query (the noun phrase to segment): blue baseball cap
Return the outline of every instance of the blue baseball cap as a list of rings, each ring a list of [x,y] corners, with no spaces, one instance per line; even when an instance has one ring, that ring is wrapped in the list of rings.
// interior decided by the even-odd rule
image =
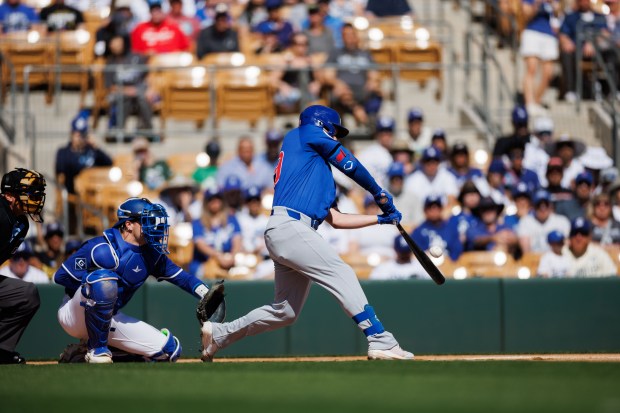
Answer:
[[[491,162],[488,169],[488,173],[499,173],[504,174],[506,171],[506,167],[502,159],[498,158],[494,158]]]
[[[435,129],[432,135],[432,140],[437,139],[443,139],[445,142],[446,138],[446,135],[445,130],[441,128],[436,128],[438,129]]]
[[[430,160],[435,160],[440,161],[442,157],[440,151],[436,148],[432,146],[429,147],[425,149],[424,150],[421,159],[422,163]]]
[[[222,196],[221,191],[216,187],[210,187],[205,190],[204,195],[204,199],[208,201],[214,198],[220,198],[221,200]]]
[[[594,185],[593,184],[593,176],[588,172],[580,172],[575,178],[575,184],[578,185],[582,183],[586,183],[590,186]]]
[[[400,254],[411,253],[411,250],[403,237],[399,235],[394,240],[394,249],[397,254]]]
[[[404,177],[405,175],[405,168],[403,163],[399,162],[393,162],[388,169],[387,173],[388,177],[388,178],[399,177]]]
[[[539,190],[534,194],[533,201],[534,205],[536,206],[541,203],[544,202],[550,203],[551,201],[551,197],[549,192],[545,190]]]
[[[278,130],[274,129],[272,129],[266,132],[265,139],[267,143],[277,143],[281,142],[284,138],[284,136],[282,132]]]
[[[421,108],[415,107],[409,110],[407,118],[409,123],[415,121],[423,121],[424,117],[424,114]]]
[[[225,180],[223,188],[222,188],[224,192],[235,190],[240,190],[242,186],[240,178],[235,175],[229,175]]]
[[[444,200],[442,196],[440,195],[434,194],[430,194],[432,195],[427,196],[424,203],[424,207],[425,209],[433,205],[437,205],[441,207],[445,206],[444,205]]]
[[[88,131],[88,121],[91,112],[90,109],[81,109],[71,123],[71,133],[77,132],[83,135],[86,135]]]
[[[563,243],[565,239],[564,235],[561,231],[555,230],[549,233],[547,237],[547,241],[549,244],[558,243]]]
[[[54,235],[59,235],[60,237],[64,237],[64,232],[63,228],[61,224],[57,222],[53,222],[46,225],[44,238],[46,239]]]
[[[247,201],[256,199],[260,200],[261,198],[261,188],[257,186],[251,186],[245,191],[244,196],[245,200]]]
[[[513,125],[527,125],[528,121],[528,114],[526,108],[523,106],[519,105],[514,108],[512,112],[512,121]]]
[[[531,193],[531,189],[527,183],[521,181],[517,183],[517,185],[513,188],[512,189],[512,193],[513,199],[515,199],[519,197],[526,197],[530,199],[532,198]]]
[[[571,222],[571,227],[569,236],[572,237],[578,234],[586,235],[590,235],[592,227],[590,221],[583,217],[576,217]]]
[[[267,21],[263,21],[256,26],[255,29],[256,32],[267,35],[268,34],[273,34],[277,33],[278,29],[277,30],[277,25],[275,22]]]
[[[392,117],[382,116],[377,119],[377,123],[375,129],[376,132],[393,132],[395,128],[395,121]]]
[[[283,1],[281,0],[266,0],[265,5],[265,6],[268,10],[272,10],[277,9],[283,6]]]

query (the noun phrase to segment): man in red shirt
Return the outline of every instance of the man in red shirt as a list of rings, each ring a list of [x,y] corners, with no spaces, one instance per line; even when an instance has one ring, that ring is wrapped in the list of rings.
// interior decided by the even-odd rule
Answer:
[[[134,53],[151,55],[155,54],[173,52],[184,51],[188,50],[190,44],[188,39],[175,22],[166,18],[159,0],[149,1],[149,6],[151,17],[149,21],[138,24],[133,31],[131,35],[131,41]]]

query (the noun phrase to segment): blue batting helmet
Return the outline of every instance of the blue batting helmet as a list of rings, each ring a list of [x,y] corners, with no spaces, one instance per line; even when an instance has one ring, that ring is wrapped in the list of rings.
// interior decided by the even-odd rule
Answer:
[[[348,135],[349,130],[342,126],[342,122],[338,113],[334,110],[328,107],[320,105],[312,105],[303,110],[300,115],[299,126],[308,125],[315,125],[325,130],[331,137],[342,138]]]
[[[120,205],[117,211],[118,222],[113,226],[119,227],[125,222],[130,221],[139,222],[148,245],[152,246],[154,249],[163,254],[168,254],[169,252],[167,248],[168,244],[169,232],[168,215],[165,209],[162,205],[153,203],[149,200],[145,198],[129,198]]]

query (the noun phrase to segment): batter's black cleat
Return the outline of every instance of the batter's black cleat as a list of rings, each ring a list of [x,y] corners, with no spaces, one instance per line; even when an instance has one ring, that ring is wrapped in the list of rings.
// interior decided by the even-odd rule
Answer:
[[[0,349],[0,364],[26,364],[26,359],[23,357],[18,353]]]

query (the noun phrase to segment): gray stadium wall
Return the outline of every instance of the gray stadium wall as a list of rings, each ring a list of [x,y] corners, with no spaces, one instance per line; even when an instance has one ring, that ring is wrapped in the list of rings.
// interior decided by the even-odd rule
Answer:
[[[401,281],[363,282],[364,290],[386,328],[396,335],[403,347],[419,354],[565,352],[620,352],[620,278],[604,279],[534,280],[492,279],[449,280],[444,286],[437,286],[430,282],[415,280]],[[332,355],[364,354],[366,350],[365,339],[354,323],[343,313],[338,304],[326,291],[315,285],[296,324],[286,328],[245,339],[220,352],[221,356]],[[149,283],[142,287],[123,311],[160,328],[167,327],[182,341],[184,357],[198,357],[200,345],[198,323],[195,317],[195,299],[180,289],[165,283]],[[63,332],[56,319],[56,312],[63,296],[63,289],[53,285],[40,285],[41,307],[20,342],[18,350],[29,359],[56,359],[68,343],[77,341]],[[227,282],[228,320],[233,319],[256,307],[271,301],[273,294],[273,282]]]

